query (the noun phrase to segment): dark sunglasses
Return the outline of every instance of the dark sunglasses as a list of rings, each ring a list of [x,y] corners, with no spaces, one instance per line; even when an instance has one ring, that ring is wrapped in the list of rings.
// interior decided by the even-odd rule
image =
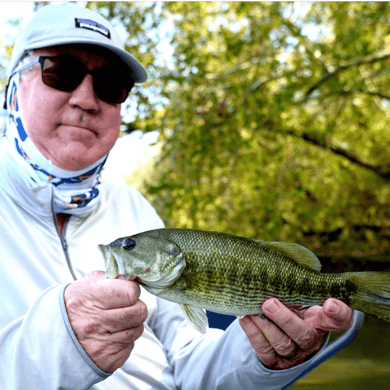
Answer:
[[[69,55],[62,55],[54,57],[42,56],[37,57],[30,63],[16,72],[23,73],[27,71],[32,67],[39,62],[41,66],[41,72],[42,82],[49,87],[59,90],[69,92],[75,90],[81,83],[87,74],[91,74],[93,78],[93,87],[96,94],[99,99],[108,103],[117,104],[124,102],[134,85],[134,81],[126,70],[121,71],[115,65],[107,65],[92,71],[88,70],[80,58]]]

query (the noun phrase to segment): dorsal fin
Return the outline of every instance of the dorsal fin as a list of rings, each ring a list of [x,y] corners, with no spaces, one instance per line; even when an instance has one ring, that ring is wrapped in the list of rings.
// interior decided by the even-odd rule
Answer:
[[[314,253],[305,247],[299,244],[293,243],[259,240],[261,239],[251,239],[254,241],[262,245],[270,248],[286,256],[300,266],[304,268],[309,270],[313,270],[319,272],[321,269],[321,264],[319,260]]]

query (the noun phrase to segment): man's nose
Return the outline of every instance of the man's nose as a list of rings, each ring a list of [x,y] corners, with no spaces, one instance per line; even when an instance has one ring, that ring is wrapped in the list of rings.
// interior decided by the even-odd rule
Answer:
[[[69,104],[72,105],[77,106],[84,110],[89,111],[96,111],[96,112],[100,110],[100,102],[98,98],[95,93],[93,86],[93,78],[91,74],[86,74],[84,78],[80,84],[75,90],[71,92],[71,96],[69,100]]]

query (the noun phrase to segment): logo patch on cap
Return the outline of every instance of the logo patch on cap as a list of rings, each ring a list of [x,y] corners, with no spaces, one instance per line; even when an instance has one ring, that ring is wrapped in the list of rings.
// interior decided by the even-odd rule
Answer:
[[[92,30],[101,34],[110,39],[111,39],[110,30],[101,24],[91,20],[80,18],[75,18],[75,27],[78,28],[84,28],[90,30]]]

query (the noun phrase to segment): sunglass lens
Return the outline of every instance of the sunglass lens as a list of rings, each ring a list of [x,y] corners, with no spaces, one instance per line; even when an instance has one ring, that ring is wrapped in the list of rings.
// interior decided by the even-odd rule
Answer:
[[[121,103],[125,101],[132,88],[134,84],[132,80],[123,72],[118,72],[118,70],[112,66],[112,67],[103,68],[98,71],[94,74],[94,88],[97,95],[101,100],[114,104]]]
[[[79,61],[75,60],[71,57],[57,57],[59,58],[51,57],[44,60],[42,67],[42,81],[47,85],[53,88],[64,91],[72,91],[80,84],[85,75],[85,69]]]
[[[70,56],[59,56],[57,57],[46,57],[42,65],[42,81],[48,86],[63,91],[70,92],[77,88],[83,80],[87,72],[83,63],[77,58]],[[132,78],[127,73],[125,70],[122,71],[113,66],[107,66],[91,72],[93,76],[93,83],[95,92],[99,99],[109,103],[116,104],[124,102],[134,85]]]

